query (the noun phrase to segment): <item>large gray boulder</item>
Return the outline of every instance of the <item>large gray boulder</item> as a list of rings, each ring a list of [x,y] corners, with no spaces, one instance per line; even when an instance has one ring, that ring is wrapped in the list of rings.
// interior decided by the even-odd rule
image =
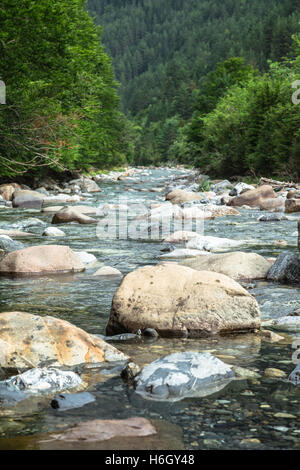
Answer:
[[[29,190],[17,190],[13,193],[13,197],[12,201],[13,207],[18,208],[24,208],[41,209],[43,203],[44,197],[43,195],[38,192]]]
[[[143,368],[141,372],[135,379],[135,384],[136,392],[146,398],[159,401],[178,401],[188,397],[203,397],[215,393],[223,388],[233,379],[235,375],[231,367],[209,353],[187,352],[175,353],[159,359]]]
[[[278,282],[285,284],[300,284],[300,258],[298,254],[292,253],[281,253],[278,257],[268,273],[268,280]]]
[[[204,271],[200,272],[185,266],[169,263],[165,263],[154,266],[146,266],[130,273],[125,278],[113,298],[111,311],[107,329],[107,335],[111,335],[130,332],[135,333],[140,329],[154,328],[161,336],[170,337],[199,337],[211,334],[241,332],[254,330],[260,327],[260,312],[256,300],[238,283],[226,276],[213,272]]]

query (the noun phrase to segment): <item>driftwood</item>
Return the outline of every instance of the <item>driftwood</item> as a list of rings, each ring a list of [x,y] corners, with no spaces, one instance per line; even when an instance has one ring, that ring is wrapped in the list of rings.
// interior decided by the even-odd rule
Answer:
[[[261,178],[259,184],[259,186],[264,185],[271,185],[273,188],[278,189],[291,188],[295,188],[297,187],[296,183],[292,182],[282,182],[271,179],[265,178]]]

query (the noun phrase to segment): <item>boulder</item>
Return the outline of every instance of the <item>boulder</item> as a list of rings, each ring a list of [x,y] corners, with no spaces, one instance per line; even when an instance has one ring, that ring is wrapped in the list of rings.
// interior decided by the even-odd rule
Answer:
[[[65,371],[57,369],[39,368],[33,368],[19,375],[11,377],[7,380],[0,382],[0,397],[2,388],[15,392],[21,391],[22,393],[38,394],[44,393],[49,394],[61,391],[75,388],[81,385],[82,381],[78,375],[71,371]],[[0,341],[1,343],[1,336]]]
[[[12,204],[13,202],[13,207],[18,208],[24,208],[41,209],[43,203],[44,197],[43,195],[38,192],[29,190],[16,190],[13,195]]]
[[[260,210],[265,210],[272,211],[277,212],[275,211],[281,212],[279,211],[284,211],[285,203],[285,199],[281,197],[276,197],[278,198],[269,198],[262,201],[261,202],[259,208],[260,206]]]
[[[12,252],[7,254],[0,263],[0,275],[11,274],[20,275],[61,273],[74,272],[82,272],[85,268],[83,264],[70,248],[66,246],[50,245],[44,245],[40,246],[35,246]]]
[[[97,258],[93,255],[89,253],[85,252],[79,252],[77,251],[73,253],[77,254],[76,255],[80,260],[83,264],[94,264],[96,261],[97,263]]]
[[[8,369],[23,368],[27,369],[41,367],[46,364],[51,363],[51,367],[64,366],[71,366],[83,364],[119,361],[126,361],[127,357],[112,346],[106,343],[101,339],[89,334],[66,321],[56,318],[48,316],[43,317],[21,312],[6,312],[0,314],[0,366]]]
[[[73,180],[68,184],[78,186],[82,192],[90,193],[101,192],[101,190],[97,183],[94,180],[84,177],[81,178],[76,180]]]
[[[0,194],[6,202],[7,201],[11,201],[14,193],[16,189],[20,190],[21,188],[18,184],[14,183],[10,184],[6,184],[0,185]]]
[[[97,221],[89,216],[85,215],[72,207],[66,206],[55,214],[52,220],[52,224],[64,224],[74,222],[81,224],[90,224],[97,223]]]
[[[238,182],[230,192],[229,195],[232,196],[239,196],[246,192],[250,190],[254,190],[256,188],[252,185],[246,184],[247,183],[240,182],[239,184]]]
[[[171,263],[164,263],[156,266],[146,266],[130,273],[125,278],[113,298],[111,311],[107,329],[107,335],[129,332],[135,333],[138,329],[154,328],[160,336],[171,337],[199,337],[212,334],[250,331],[260,327],[260,313],[258,305],[255,299],[235,281],[221,274],[205,271],[199,272],[191,268]]]
[[[183,190],[179,189],[175,189],[167,194],[165,198],[168,202],[169,201],[173,204],[182,204],[186,202],[191,201],[199,200],[203,198],[203,196],[196,193],[190,192]]]
[[[102,277],[109,276],[122,276],[122,274],[118,269],[108,266],[103,266],[103,267],[96,271],[93,275],[94,276],[104,276]]]
[[[285,212],[287,213],[291,213],[300,212],[300,199],[292,198],[290,199],[286,199],[285,206]]]
[[[209,256],[197,256],[196,258],[183,261],[179,264],[187,266],[198,271],[211,271],[223,274],[235,280],[244,280],[265,279],[270,269],[271,265],[265,258],[255,253],[231,252],[232,253],[218,254],[212,254]]]
[[[229,206],[236,206],[241,207],[245,205],[251,207],[259,207],[259,208],[263,205],[264,201],[269,199],[276,198],[276,194],[273,190],[272,186],[267,185],[263,185],[255,189],[247,191],[241,195],[236,197],[230,201]]]
[[[224,238],[215,237],[209,236],[202,236],[198,235],[200,236],[194,238],[188,242],[186,246],[188,249],[192,249],[209,251],[213,251],[229,249],[238,247],[244,245],[246,242],[243,240],[235,240]]]
[[[175,402],[190,397],[202,397],[210,395],[224,388],[233,379],[235,375],[231,367],[209,353],[186,352],[176,353],[159,359],[143,368],[141,372],[135,379],[136,392],[146,398],[159,401],[170,401]]]
[[[299,255],[292,253],[281,253],[278,257],[273,265],[272,265],[268,274],[268,280],[278,282],[285,284],[300,284],[300,259]]]

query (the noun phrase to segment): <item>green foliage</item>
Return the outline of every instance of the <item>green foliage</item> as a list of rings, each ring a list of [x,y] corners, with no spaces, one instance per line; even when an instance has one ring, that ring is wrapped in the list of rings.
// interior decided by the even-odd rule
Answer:
[[[214,110],[201,118],[202,127],[198,129],[197,139],[192,139],[197,145],[196,157],[197,165],[211,174],[218,176],[244,175],[250,172],[255,176],[264,175],[275,176],[296,179],[300,177],[300,106],[292,103],[292,84],[300,75],[299,56],[293,60],[280,63],[271,63],[269,72],[252,78],[243,84],[233,86],[219,101]]]
[[[10,177],[28,172],[42,173],[50,168],[56,171],[73,170],[85,170],[92,166],[100,168],[123,163],[125,159],[124,154],[127,150],[120,137],[123,132],[124,118],[118,110],[118,98],[110,59],[104,51],[100,41],[100,30],[86,12],[84,0],[2,0],[0,7],[0,77],[7,85],[7,105],[0,105],[0,177]]]

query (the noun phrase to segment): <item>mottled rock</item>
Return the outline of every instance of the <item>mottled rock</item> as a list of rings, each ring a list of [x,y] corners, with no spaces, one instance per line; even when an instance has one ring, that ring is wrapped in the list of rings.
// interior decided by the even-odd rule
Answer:
[[[78,375],[71,371],[65,371],[57,369],[39,368],[34,368],[0,383],[0,397],[2,387],[14,392],[19,391],[32,394],[40,394],[44,393],[49,394],[64,390],[73,389],[81,385],[82,381]]]
[[[268,274],[268,280],[282,283],[287,284],[300,284],[300,259],[299,255],[292,253],[281,253],[278,257],[273,265],[272,265]]]
[[[107,331],[107,335],[128,332],[135,332],[139,329],[154,328],[161,336],[178,337],[197,337],[219,333],[226,333],[253,330],[260,327],[260,314],[257,302],[251,295],[236,282],[224,275],[212,272],[204,271],[199,272],[190,268],[172,263],[165,263],[155,266],[146,266],[127,275],[114,296]]]
[[[108,344],[101,339],[89,334],[66,321],[48,316],[43,317],[21,312],[6,312],[0,314],[0,367],[9,368],[33,368],[40,367],[49,363],[54,367],[60,365],[72,366],[87,363],[99,363],[105,361],[110,362],[127,360],[127,356],[120,352],[112,346]]]
[[[135,379],[135,386],[136,392],[146,398],[159,401],[178,401],[188,397],[201,397],[209,395],[218,391],[225,387],[234,377],[234,373],[231,368],[220,360],[209,353],[184,352],[182,353],[175,353],[159,359],[143,368],[141,372]]]

